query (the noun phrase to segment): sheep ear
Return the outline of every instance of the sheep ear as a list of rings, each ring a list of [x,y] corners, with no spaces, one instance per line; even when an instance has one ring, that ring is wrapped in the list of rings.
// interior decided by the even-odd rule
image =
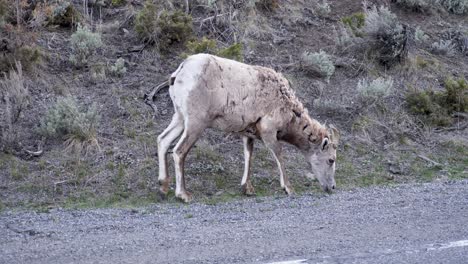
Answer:
[[[325,150],[325,149],[329,142],[329,140],[326,136],[325,138],[323,138],[321,145],[321,149],[324,150]]]
[[[338,142],[340,138],[340,134],[337,128],[333,125],[329,125],[329,127],[330,137],[333,142],[338,143]]]

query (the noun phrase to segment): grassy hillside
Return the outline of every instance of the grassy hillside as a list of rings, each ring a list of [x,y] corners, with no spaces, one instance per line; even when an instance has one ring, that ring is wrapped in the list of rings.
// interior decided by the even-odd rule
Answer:
[[[166,90],[157,95],[158,113],[143,103],[143,94],[165,79],[190,54],[206,52],[252,64],[270,67],[284,74],[312,116],[321,122],[332,123],[340,129],[342,138],[339,148],[336,179],[339,188],[468,178],[468,85],[465,80],[468,76],[468,4],[467,0],[397,1],[368,1],[366,5],[357,1],[200,0],[181,1],[99,0],[48,1],[30,0],[0,0],[0,207],[31,206],[104,206],[116,204],[138,204],[162,201],[157,192],[156,137],[168,124],[174,110]],[[242,143],[238,136],[208,130],[191,152],[186,163],[187,185],[197,200],[211,203],[239,196],[243,162]],[[253,168],[253,182],[258,195],[282,194],[275,162],[260,142],[255,143]],[[318,192],[317,184],[306,177],[308,166],[295,148],[286,147],[286,168],[297,192]],[[175,200],[172,192],[167,200]]]

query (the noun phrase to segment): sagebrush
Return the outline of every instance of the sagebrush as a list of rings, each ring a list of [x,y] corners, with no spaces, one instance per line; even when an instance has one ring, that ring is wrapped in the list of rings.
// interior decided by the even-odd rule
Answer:
[[[327,0],[323,0],[317,4],[317,6],[316,11],[317,15],[324,17],[329,15],[331,11],[331,7],[328,1]]]
[[[454,13],[454,14],[458,14],[460,15],[468,13],[468,0],[439,0],[444,8],[448,11]]]
[[[444,9],[452,13],[460,15],[468,13],[468,0],[395,0],[395,2],[401,6],[409,9],[414,11],[418,11],[439,10]]]
[[[76,32],[72,34],[70,41],[72,53],[70,60],[74,65],[78,67],[83,66],[87,64],[90,57],[95,54],[98,49],[102,47],[103,43],[101,39],[101,35],[98,33],[93,33],[87,26],[78,25]]]
[[[365,7],[365,24],[363,29],[373,47],[377,52],[377,56],[380,62],[385,65],[390,65],[396,62],[399,62],[405,59],[407,55],[407,41],[406,28],[399,22],[398,17],[387,8],[383,6],[379,8],[373,6],[370,8]]]
[[[42,135],[48,138],[61,138],[67,142],[70,147],[77,148],[81,150],[83,146],[97,146],[97,129],[99,122],[99,115],[96,106],[94,104],[85,111],[80,109],[74,98],[69,97],[63,97],[58,99],[56,103],[49,109],[41,121],[40,129],[39,130]]]
[[[455,51],[455,46],[452,40],[439,40],[438,42],[434,42],[431,46],[431,50],[434,54],[445,55],[449,56],[454,55]]]
[[[334,41],[336,46],[340,49],[344,49],[350,45],[354,43],[355,39],[348,30],[348,28],[343,24],[338,22],[338,26],[337,30],[335,27],[334,32]]]
[[[301,59],[301,68],[306,71],[312,74],[317,75],[324,78],[328,81],[335,71],[335,67],[332,61],[331,56],[321,49],[319,52],[312,53],[306,52],[302,54]]]
[[[417,42],[422,43],[426,42],[429,38],[429,37],[418,25],[415,30],[414,37],[416,41]]]
[[[380,77],[371,81],[367,79],[360,79],[357,86],[357,90],[361,98],[368,102],[374,102],[382,99],[390,95],[393,88],[393,84],[394,82],[392,78],[386,78]]]
[[[125,59],[121,58],[118,58],[113,66],[112,64],[109,70],[112,75],[116,76],[121,77],[127,72],[127,68],[125,66]]]

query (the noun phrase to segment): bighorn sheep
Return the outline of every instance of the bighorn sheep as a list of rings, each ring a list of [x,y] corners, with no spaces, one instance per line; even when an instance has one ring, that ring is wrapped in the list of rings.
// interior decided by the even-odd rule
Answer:
[[[284,141],[297,147],[304,154],[323,190],[328,192],[335,188],[335,169],[336,151],[339,135],[335,127],[328,129],[310,117],[307,111],[296,97],[287,80],[280,74],[269,68],[253,66],[207,54],[197,54],[187,58],[171,76],[170,80],[157,87],[145,100],[152,99],[157,91],[165,86],[169,86],[169,91],[174,107],[175,112],[169,125],[158,137],[159,180],[161,193],[167,194],[170,182],[167,169],[167,152],[171,143],[181,136],[173,151],[176,179],[176,196],[186,202],[191,201],[191,194],[186,191],[184,175],[184,161],[187,154],[206,128],[215,128],[223,131],[241,134],[244,143],[245,165],[241,184],[245,194],[254,194],[254,189],[250,181],[250,168],[254,139],[262,140],[273,155],[279,168],[281,187],[289,194],[294,193],[284,169],[280,141]]]

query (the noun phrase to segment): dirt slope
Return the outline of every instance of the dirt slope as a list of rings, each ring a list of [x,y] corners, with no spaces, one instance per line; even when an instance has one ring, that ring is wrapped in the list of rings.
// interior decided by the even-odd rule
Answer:
[[[190,13],[193,17],[194,35],[199,38],[206,36],[216,40],[219,47],[226,47],[236,42],[242,43],[244,62],[271,67],[285,74],[303,103],[308,107],[311,115],[320,121],[334,124],[342,131],[342,142],[339,148],[336,179],[339,187],[344,188],[382,184],[443,180],[468,177],[466,114],[451,119],[451,123],[441,129],[423,121],[408,110],[405,99],[410,89],[443,91],[444,79],[449,78],[468,77],[468,57],[458,50],[451,56],[430,53],[432,43],[438,41],[452,31],[466,33],[468,28],[467,16],[451,14],[445,11],[415,12],[393,3],[388,5],[413,35],[418,26],[429,37],[424,43],[416,44],[413,39],[408,46],[408,58],[403,62],[387,69],[368,56],[358,56],[357,49],[343,53],[336,48],[334,30],[342,18],[362,11],[362,5],[356,1],[331,1],[331,13],[319,15],[316,1],[283,1],[275,10],[265,10],[257,6],[249,7],[239,4],[238,9],[232,9],[232,25],[210,25],[215,9],[198,2],[191,6]],[[37,44],[45,54],[40,67],[25,74],[31,101],[13,128],[17,137],[13,149],[0,154],[0,206],[104,206],[117,203],[136,204],[161,201],[156,194],[156,136],[168,125],[172,112],[170,99],[164,90],[157,96],[156,103],[161,111],[156,115],[143,103],[142,96],[175,69],[187,51],[184,46],[176,46],[167,54],[162,54],[154,47],[142,45],[133,27],[135,15],[144,7],[142,1],[130,1],[122,6],[105,5],[101,10],[95,9],[85,22],[96,31],[101,32],[104,45],[97,53],[88,67],[76,68],[70,62],[70,38],[75,29],[53,26],[45,27],[34,33]],[[214,202],[227,200],[238,196],[243,158],[240,138],[208,130],[192,151],[187,161],[188,187],[199,201]],[[96,103],[100,119],[97,129],[98,148],[81,155],[65,150],[62,139],[46,139],[41,157],[31,157],[24,150],[36,150],[42,139],[37,127],[48,110],[60,96],[73,96],[83,110]],[[281,194],[276,166],[269,154],[258,141],[254,153],[253,183],[259,195]],[[394,85],[391,94],[378,104],[367,105],[360,101],[356,87],[362,78],[374,79],[381,76],[393,77]],[[299,63],[302,52],[317,52],[323,50],[332,55],[336,70],[328,82],[302,70]],[[300,154],[292,148],[286,147],[287,171],[291,176],[295,189],[300,192],[318,191],[316,184],[305,177],[308,168]],[[115,63],[118,58],[125,59],[126,73],[121,77],[108,75],[103,79],[95,79],[92,73]],[[81,1],[72,2],[77,11],[83,13]],[[183,8],[177,5],[168,8]]]

